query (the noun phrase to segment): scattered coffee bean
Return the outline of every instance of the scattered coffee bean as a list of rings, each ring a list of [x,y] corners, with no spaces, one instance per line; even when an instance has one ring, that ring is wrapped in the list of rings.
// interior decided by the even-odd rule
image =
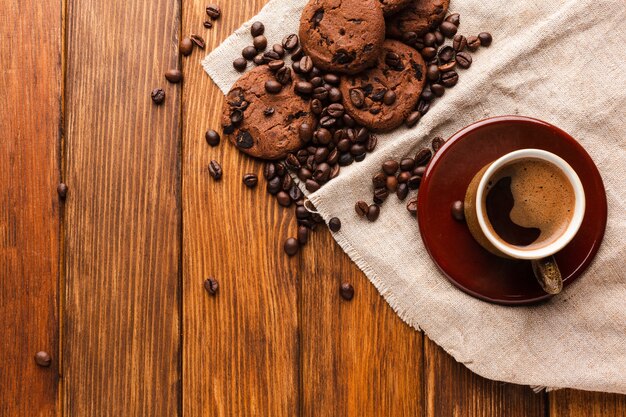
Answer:
[[[268,67],[271,68],[269,69],[275,72],[284,67],[285,64],[283,60],[273,60],[268,63]],[[290,68],[285,68],[288,69]]]
[[[304,56],[300,59],[299,63],[300,65],[300,69],[302,73],[307,74],[311,72],[313,68],[313,62],[309,56]]]
[[[253,188],[257,186],[258,182],[258,178],[256,174],[250,173],[248,173],[243,175],[243,183],[249,188]]]
[[[458,27],[454,24],[448,21],[443,21],[440,26],[439,29],[444,36],[448,38],[451,38],[457,33]]]
[[[193,50],[193,45],[194,45],[190,38],[186,37],[181,40],[179,47],[179,51],[183,56],[187,56],[191,54]]]
[[[445,88],[442,84],[436,83],[435,84],[431,84],[430,88],[435,97],[439,97],[443,96],[445,92]]]
[[[313,130],[311,126],[307,123],[302,123],[300,126],[298,131],[300,140],[304,143],[306,143],[310,142],[313,136]]]
[[[292,78],[291,73],[291,69],[288,67],[282,66],[276,73],[275,77],[278,82],[284,85],[286,85],[290,83]],[[282,62],[284,61],[279,61]]]
[[[384,174],[386,173],[377,173],[372,179],[373,186],[375,189],[378,188],[385,187],[386,185],[386,181],[387,175]],[[388,175],[392,175],[395,174],[395,170],[393,173]]]
[[[265,63],[265,59],[262,54],[257,54],[253,59],[253,63],[258,66],[258,65],[262,65]]]
[[[281,190],[282,186],[282,182],[280,177],[274,177],[268,182],[267,187],[267,192],[272,195],[275,195]]]
[[[311,94],[313,90],[313,85],[309,82],[303,81],[299,81],[295,83],[295,88],[294,88],[297,93],[304,94]]]
[[[275,94],[279,93],[282,89],[283,85],[277,81],[275,80],[267,80],[265,83],[265,88],[267,92],[271,94]]]
[[[241,72],[245,71],[247,67],[247,63],[246,59],[242,57],[237,57],[233,62],[233,67],[236,71]]]
[[[378,188],[374,190],[374,201],[378,204],[382,204],[387,198],[389,194],[389,193],[386,187],[384,188]]]
[[[251,45],[250,45],[243,48],[242,53],[243,58],[250,60],[254,59],[257,53],[257,51],[255,47]]]
[[[441,77],[441,82],[444,87],[449,88],[450,88],[456,85],[458,81],[458,74],[457,72],[452,70],[453,71],[444,72]]]
[[[417,196],[409,201],[406,207],[410,214],[411,213],[414,217],[417,213],[417,209],[418,205],[417,200]]]
[[[466,48],[467,44],[467,38],[464,36],[459,34],[455,36],[453,40],[453,49],[457,52],[461,52]]]
[[[294,61],[299,61],[302,57],[304,54],[304,52],[301,46],[297,46],[291,53],[291,59]],[[286,49],[290,50],[287,48],[286,48]]]
[[[470,54],[465,52],[458,52],[456,55],[456,63],[457,61],[459,67],[465,69],[469,68],[471,66],[472,62],[472,58]]]
[[[453,60],[455,55],[455,50],[450,46],[444,46],[439,50],[438,55],[438,56],[440,63],[445,63],[449,62]]]
[[[401,171],[410,171],[414,169],[415,165],[415,160],[412,158],[403,158],[400,163],[400,167]]]
[[[276,165],[273,163],[266,163],[264,169],[264,178],[268,181],[272,180],[276,175]]]
[[[253,45],[256,49],[258,51],[262,51],[266,49],[267,45],[267,39],[264,35],[260,35],[253,38]]]
[[[425,34],[423,38],[423,42],[426,47],[432,47],[436,46],[436,38],[434,33],[433,32],[429,32]]]
[[[449,22],[458,27],[460,24],[460,14],[458,13],[454,13],[446,17],[445,21]]]
[[[298,242],[295,238],[289,237],[284,243],[284,249],[285,253],[289,256],[293,256],[298,252],[299,246]]]
[[[217,161],[213,160],[211,160],[209,164],[209,172],[212,178],[216,180],[220,180],[222,178],[222,174],[223,174],[221,166]]]
[[[415,157],[416,165],[421,166],[423,166],[427,165],[430,160],[432,156],[432,152],[430,149],[426,148],[421,148],[417,153]]]
[[[378,138],[374,135],[370,135],[366,145],[366,151],[368,152],[372,152],[376,147]]]
[[[429,101],[430,102],[434,97],[434,95],[430,89],[430,87],[426,88],[422,91],[420,98],[425,101]]]
[[[436,30],[434,33],[436,42],[436,45],[440,46],[444,44],[445,42],[445,38],[443,34],[442,34],[440,30]]]
[[[408,196],[409,188],[407,184],[406,183],[403,183],[399,184],[396,190],[396,194],[399,200],[403,200]]]
[[[464,211],[464,205],[462,201],[456,201],[452,203],[451,208],[451,214],[454,219],[458,221],[463,221],[465,220]]]
[[[410,128],[411,127],[415,126],[422,116],[420,112],[417,111],[411,112],[405,121],[406,126]]]
[[[491,45],[493,39],[491,34],[486,32],[482,32],[478,34],[478,36],[481,46],[487,47]]]
[[[47,352],[43,351],[40,351],[35,354],[34,358],[37,365],[43,367],[48,367],[50,366],[52,362],[52,358],[51,357]]]
[[[218,19],[221,15],[221,10],[219,6],[215,5],[208,5],[206,8],[206,12],[209,17],[213,20],[214,20]]]
[[[277,55],[281,57],[281,59],[283,58],[285,54],[285,50],[281,44],[274,44],[272,47],[272,51],[276,53]]]
[[[358,201],[355,205],[355,211],[359,217],[363,217],[364,216],[368,213],[369,209],[369,208],[368,204],[364,201]]]
[[[203,50],[205,49],[205,44],[206,46],[204,39],[199,35],[195,34],[191,34],[190,37],[192,42],[198,47]]]
[[[308,191],[312,193],[318,190],[319,190],[320,186],[316,181],[312,179],[308,179],[305,183],[305,187]]]
[[[264,32],[265,28],[263,23],[259,21],[255,21],[251,26],[250,32],[251,32],[252,37],[256,37],[264,34]]]
[[[67,195],[68,189],[67,185],[64,183],[60,183],[57,187],[57,192],[59,197],[62,201],[66,199]]]
[[[404,32],[402,35],[402,42],[403,42],[409,45],[414,46],[417,42],[419,37],[418,37],[417,33],[410,31],[408,32]]]
[[[163,89],[159,88],[152,90],[151,94],[151,98],[152,100],[155,104],[159,105],[163,103],[165,99],[165,93]]]
[[[340,294],[343,299],[349,301],[353,299],[354,295],[354,290],[353,286],[349,283],[345,282],[347,283],[342,283],[340,289]]]
[[[207,292],[212,296],[215,296],[218,291],[219,287],[218,281],[214,278],[212,277],[208,277],[204,282],[204,287]]]
[[[340,81],[340,77],[335,74],[330,73],[326,73],[323,78],[325,82],[336,86],[339,85]]]
[[[291,201],[292,201],[288,194],[284,191],[280,191],[276,194],[276,198],[278,202],[278,204],[284,207],[288,207],[291,205]]]
[[[368,211],[366,215],[367,219],[372,222],[376,221],[378,218],[380,213],[380,209],[378,205],[372,204],[374,205],[370,205]]]
[[[298,228],[297,236],[297,240],[300,245],[304,245],[307,244],[309,236],[309,229],[306,227],[302,225],[301,224]]]
[[[211,146],[215,146],[219,145],[220,141],[220,137],[219,133],[212,129],[209,129],[205,134],[205,138],[207,143]]]
[[[420,100],[415,110],[417,110],[420,114],[424,115],[425,114],[429,111],[431,104],[431,102],[430,101]]]
[[[178,83],[182,80],[183,76],[181,71],[177,69],[170,69],[165,72],[165,79],[171,83]]]
[[[383,161],[382,168],[383,172],[388,175],[394,175],[398,169],[399,165],[397,161],[393,160],[388,160],[384,162]]]
[[[437,81],[439,78],[440,74],[439,69],[437,65],[429,65],[427,69],[426,75],[429,81]]]
[[[469,36],[467,39],[467,47],[470,51],[475,52],[480,47],[481,43],[480,39],[478,37],[474,36]]]
[[[213,27],[213,24],[209,21],[207,20],[203,22],[203,24],[204,28],[209,29]]]
[[[406,183],[409,189],[414,190],[419,188],[421,182],[422,176],[420,175],[412,175]]]
[[[439,137],[436,137],[432,139],[431,145],[435,153],[438,152],[441,147],[445,144],[445,140],[443,138]]]
[[[411,177],[412,176],[411,172],[406,171],[402,171],[397,177],[398,182],[401,183],[407,183]]]
[[[338,232],[341,228],[341,222],[339,218],[335,217],[334,217],[330,219],[328,223],[329,229],[333,232]]]
[[[297,35],[295,34],[290,34],[286,36],[285,36],[282,41],[282,45],[287,51],[291,51],[295,49],[298,45],[299,43],[299,39]]]
[[[426,169],[426,166],[422,165],[421,166],[417,166],[412,172],[413,175],[422,177],[425,173]]]

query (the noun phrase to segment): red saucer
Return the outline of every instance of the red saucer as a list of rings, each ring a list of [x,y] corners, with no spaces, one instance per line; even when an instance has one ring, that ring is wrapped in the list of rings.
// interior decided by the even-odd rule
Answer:
[[[489,253],[474,240],[464,222],[455,221],[450,214],[451,204],[457,200],[464,200],[466,188],[473,177],[483,166],[505,154],[523,148],[534,148],[547,150],[562,157],[576,170],[583,184],[586,197],[586,213],[578,234],[564,249],[555,255],[558,264],[564,278],[564,288],[572,283],[590,264],[598,250],[604,235],[607,219],[607,206],[605,190],[599,171],[588,154],[576,140],[558,128],[540,120],[517,116],[503,116],[480,121],[464,128],[451,137],[430,162],[419,190],[417,216],[423,241],[432,259],[454,285],[471,295],[490,302],[511,305],[527,304],[550,298],[535,281],[530,262],[503,259]]]

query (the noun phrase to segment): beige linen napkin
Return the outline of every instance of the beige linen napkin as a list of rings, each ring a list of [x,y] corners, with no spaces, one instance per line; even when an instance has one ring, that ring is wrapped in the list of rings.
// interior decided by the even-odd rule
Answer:
[[[342,169],[340,176],[309,197],[324,218],[341,217],[343,227],[334,237],[404,321],[422,331],[459,361],[481,376],[497,380],[542,387],[569,387],[587,390],[626,393],[626,68],[626,3],[622,0],[453,0],[449,11],[461,13],[460,34],[475,34],[485,29],[495,36],[491,47],[478,50],[471,69],[461,72],[458,85],[445,93],[416,127],[379,136],[379,147],[362,162]],[[485,117],[515,113],[543,119],[564,129],[580,141],[597,164],[605,182],[610,213],[605,238],[596,260],[580,279],[546,304],[528,307],[508,307],[493,305],[471,297],[453,287],[431,261],[420,239],[417,222],[409,216],[403,203],[389,197],[377,222],[370,223],[355,216],[354,201],[371,198],[370,179],[383,160],[411,155],[435,135],[448,137],[467,124]],[[264,21],[269,43],[278,42],[285,33],[297,32],[299,14],[306,0],[271,0],[258,16],[244,25],[203,61],[204,68],[225,93],[239,76],[232,68],[232,61],[250,41],[248,28],[253,20]]]

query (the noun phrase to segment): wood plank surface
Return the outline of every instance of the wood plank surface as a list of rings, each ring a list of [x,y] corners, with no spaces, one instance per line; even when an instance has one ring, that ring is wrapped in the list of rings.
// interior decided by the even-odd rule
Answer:
[[[528,387],[488,380],[473,373],[456,361],[440,347],[425,337],[425,386],[426,416],[431,417],[449,416],[460,417],[537,417],[546,416],[546,405],[547,398],[545,393],[536,394]]]
[[[314,232],[301,258],[301,306],[302,328],[301,332],[302,394],[302,417],[320,417],[351,416],[367,417],[392,416],[423,416],[422,345],[422,334],[404,324],[363,274],[334,241],[328,229]],[[354,298],[349,302],[340,297],[339,289],[343,282],[351,283],[355,290]]]
[[[207,51],[195,50],[191,56],[183,59],[185,79],[183,91],[183,199],[184,247],[183,251],[184,291],[183,409],[186,416],[298,416],[299,402],[298,290],[299,286],[298,257],[287,258],[282,250],[283,242],[296,228],[292,210],[280,208],[274,199],[266,193],[261,163],[241,154],[223,137],[219,147],[210,148],[203,137],[208,128],[220,129],[219,117],[224,96],[198,64],[200,60],[261,7],[264,1],[220,2],[223,14],[210,31],[203,28],[206,1],[185,1],[183,8],[183,36],[195,33],[205,37],[208,44]],[[207,166],[211,159],[219,160],[224,170],[224,177],[218,183],[209,176]],[[203,288],[203,279],[213,275],[219,282],[219,290],[216,296],[210,296]],[[247,189],[242,183],[243,173],[254,172],[261,178],[257,189]]]
[[[66,416],[175,416],[180,414],[181,375],[180,364],[180,243],[181,223],[179,161],[180,137],[180,85],[170,85],[162,78],[165,71],[178,65],[179,0],[113,2],[92,0],[68,0],[67,67],[66,110],[67,114],[67,182],[71,193],[66,205],[66,299],[64,311],[64,384],[63,401]],[[161,85],[168,97],[162,106],[155,106],[150,99],[150,91]]]
[[[59,319],[58,308],[60,205],[56,190],[61,175],[60,166],[62,74],[62,1],[54,1],[43,7],[35,2],[22,2],[18,0],[5,0],[0,3],[0,125],[2,135],[0,142],[0,416],[56,416],[58,411],[57,400],[59,373]],[[47,368],[37,366],[33,356],[39,351],[47,351],[52,357],[52,365]]]
[[[626,395],[621,395],[604,393],[588,392],[576,390],[559,390],[549,393],[550,409],[549,417],[622,417],[626,416]]]

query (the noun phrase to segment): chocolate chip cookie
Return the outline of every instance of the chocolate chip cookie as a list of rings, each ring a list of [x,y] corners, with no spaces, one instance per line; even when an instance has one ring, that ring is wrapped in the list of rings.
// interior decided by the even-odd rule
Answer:
[[[384,40],[385,24],[382,10],[379,0],[310,0],[303,10],[300,21],[299,33],[303,49],[317,67],[328,71],[355,74],[371,66],[375,63]]]
[[[310,111],[308,102],[294,92],[294,81],[290,81],[274,94],[268,93],[265,86],[266,81],[275,79],[274,75],[266,64],[253,69],[242,76],[233,86],[226,97],[223,109],[222,120],[223,132],[228,135],[230,141],[241,151],[251,156],[270,160],[281,159],[301,146],[298,130],[302,123],[314,124],[314,118]]]
[[[379,0],[382,7],[383,13],[385,16],[389,16],[393,14],[398,12],[411,3],[411,0]]]
[[[401,38],[403,33],[410,32],[414,32],[419,36],[423,36],[426,32],[434,30],[443,20],[448,9],[449,4],[449,0],[413,0],[408,6],[398,13],[388,18],[386,24],[387,36],[395,38]]]
[[[343,102],[346,112],[359,123],[373,131],[389,131],[399,126],[415,107],[425,83],[426,78],[425,63],[419,52],[397,40],[385,40],[376,67],[370,69],[356,75],[343,76],[340,89],[343,95]]]

